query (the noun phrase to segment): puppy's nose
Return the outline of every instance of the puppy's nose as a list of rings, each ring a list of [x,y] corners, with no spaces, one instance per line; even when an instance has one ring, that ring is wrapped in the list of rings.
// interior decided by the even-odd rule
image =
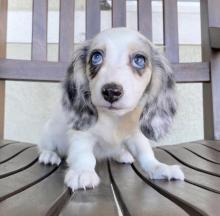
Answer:
[[[111,103],[113,103],[117,101],[121,98],[123,94],[123,90],[122,86],[115,83],[108,83],[110,84],[105,84],[102,88],[102,94],[105,100]]]

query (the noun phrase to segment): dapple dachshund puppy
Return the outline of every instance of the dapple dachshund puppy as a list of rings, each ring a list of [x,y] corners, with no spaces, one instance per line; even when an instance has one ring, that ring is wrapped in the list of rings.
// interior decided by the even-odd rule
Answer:
[[[95,169],[97,159],[110,158],[123,163],[132,163],[135,159],[151,179],[169,179],[183,180],[185,176],[178,165],[167,165],[158,161],[155,157],[150,144],[150,140],[156,141],[165,135],[168,131],[176,111],[175,82],[172,70],[166,58],[158,52],[152,43],[140,33],[126,28],[114,28],[100,33],[91,40],[85,42],[75,50],[73,60],[67,72],[63,85],[63,96],[57,112],[46,124],[39,147],[40,151],[39,162],[45,164],[60,164],[62,156],[67,156],[68,170],[65,177],[65,184],[73,190],[97,187],[100,181]]]

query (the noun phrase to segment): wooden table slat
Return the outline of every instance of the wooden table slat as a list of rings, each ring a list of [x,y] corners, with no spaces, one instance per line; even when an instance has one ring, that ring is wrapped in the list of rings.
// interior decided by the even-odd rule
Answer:
[[[199,143],[203,144],[212,148],[218,151],[220,151],[220,141],[216,141],[206,140],[204,141],[196,141]]]
[[[12,160],[7,161],[7,162],[0,165],[0,178],[4,178],[10,175],[14,174],[23,170],[31,166],[35,163],[36,163],[38,156],[38,150],[35,148],[29,148],[27,149],[11,159]],[[16,163],[16,167],[15,165]]]
[[[36,146],[26,143],[12,143],[0,149],[0,158],[13,158],[0,165],[0,175],[11,174],[0,178],[0,183],[1,187],[0,194],[0,216],[32,215],[34,216],[43,215],[47,215],[51,216],[56,215],[68,216],[73,215],[106,215],[110,216],[117,215],[117,210],[111,187],[111,182],[124,215],[161,215],[161,213],[168,215],[218,215],[219,211],[220,195],[220,172],[219,157],[220,151],[210,148],[210,146],[218,146],[219,142],[209,141],[199,141],[172,146],[162,146],[155,149],[155,156],[162,162],[169,164],[176,164],[181,165],[186,177],[185,181],[176,181],[150,180],[146,174],[141,170],[138,164],[131,165],[123,165],[110,161],[108,167],[106,162],[97,163],[97,172],[101,178],[102,182],[99,186],[92,190],[82,191],[84,190],[77,191],[71,196],[70,190],[64,185],[64,177],[66,169],[66,164],[62,164],[60,167],[40,165],[37,161],[38,152]]]
[[[13,143],[15,144],[11,144],[6,146],[5,147],[0,149],[0,164],[4,163],[5,162],[6,162],[22,152],[31,147],[32,145],[28,143],[18,143],[20,144]]]
[[[220,152],[216,151],[213,149],[207,147],[200,144],[201,145],[196,144],[192,144],[190,145],[186,145],[185,148],[186,149],[199,156],[203,158],[204,158],[204,159],[217,164],[220,164]]]
[[[165,215],[188,215],[182,209],[165,197],[159,193],[150,186],[140,179],[132,169],[130,165],[122,165],[115,162],[110,162],[110,170],[113,180],[113,184],[116,189],[116,194],[121,202],[121,207],[123,211],[124,215],[133,215],[137,216],[154,215],[161,215],[161,212],[164,212]],[[125,210],[124,205],[127,205]],[[159,203],[159,208],[157,207]]]
[[[12,196],[17,196],[17,194],[34,185],[46,178],[53,172],[58,168],[54,166],[48,166],[48,167],[41,165],[38,163],[34,163],[34,165],[20,172],[18,172],[5,178],[1,179],[0,180],[1,189],[0,192],[0,201],[7,199]]]
[[[49,210],[54,207],[53,205],[57,199],[61,195],[68,194],[68,189],[64,185],[64,178],[65,170],[63,167],[59,167],[56,171],[38,183],[15,195],[1,202],[0,207],[0,216],[15,216],[19,215],[30,216],[28,215],[34,216],[51,215],[47,213],[52,211]],[[60,210],[64,206],[59,206],[57,214],[58,215]],[[63,197],[63,199],[65,198],[67,197]]]
[[[206,188],[208,190],[218,193],[220,193],[220,178],[215,176],[212,176],[208,174],[189,168],[189,167],[182,164],[162,149],[154,149],[155,155],[158,160],[164,163],[171,165],[175,164],[181,166],[182,169],[185,175],[185,181],[191,183],[200,187]]]
[[[82,215],[85,216],[90,216],[103,215],[110,216],[117,215],[117,210],[116,205],[114,201],[113,193],[111,187],[111,183],[109,177],[107,165],[107,163],[103,161],[101,164],[98,164],[96,169],[98,174],[101,178],[101,182],[100,185],[92,190],[88,190],[84,191],[83,190],[77,191],[75,191],[71,198],[71,199],[62,211],[61,214],[63,216]]]
[[[166,195],[167,196],[172,200],[172,199],[188,212],[189,214],[194,216],[197,215],[201,216],[202,215],[210,215],[215,216],[219,215],[219,208],[220,198],[219,194],[215,193],[209,191],[194,185],[188,183],[183,181],[174,181],[152,180],[148,179],[147,175],[143,172],[137,164],[133,166],[136,172],[140,175],[143,180],[150,184],[161,193]]]
[[[220,165],[212,163],[198,156],[187,150],[183,147],[182,148],[177,146],[161,146],[160,148],[165,150],[173,156],[182,163],[187,166],[189,166],[189,167],[202,172],[219,177],[220,177]]]
[[[10,144],[15,143],[16,143],[16,141],[6,140],[0,140],[0,148],[2,148]]]

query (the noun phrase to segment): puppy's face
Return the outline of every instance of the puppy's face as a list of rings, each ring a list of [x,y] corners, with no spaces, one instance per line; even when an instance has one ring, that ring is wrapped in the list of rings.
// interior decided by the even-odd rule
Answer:
[[[151,78],[152,70],[150,59],[150,47],[148,47],[142,35],[137,32],[121,28],[122,29],[114,29],[102,32],[92,40],[87,56],[86,74],[88,78],[91,94],[91,100],[98,110],[112,112],[119,115],[122,115],[134,109],[138,103],[149,83]]]
[[[75,52],[73,60],[67,72],[65,82],[64,80],[63,106],[69,114],[70,122],[75,130],[86,130],[96,123],[101,112],[106,112],[118,115],[123,115],[131,111],[137,106],[142,110],[141,114],[137,117],[139,121],[139,126],[144,135],[150,139],[157,140],[166,134],[176,112],[175,83],[173,74],[170,65],[164,56],[157,51],[151,42],[138,32],[123,28],[115,28],[99,33],[93,40],[84,42]]]

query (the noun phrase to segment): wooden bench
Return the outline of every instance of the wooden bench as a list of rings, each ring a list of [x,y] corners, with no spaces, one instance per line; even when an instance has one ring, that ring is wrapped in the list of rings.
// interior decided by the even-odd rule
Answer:
[[[66,68],[69,63],[73,48],[74,28],[74,0],[60,0],[60,23],[59,62],[47,62],[47,0],[33,0],[33,26],[32,61],[5,59],[6,47],[7,0],[0,0],[0,129],[1,140],[0,145],[0,216],[27,215],[60,215],[64,216],[73,215],[98,215],[105,216],[118,215],[118,203],[123,214],[127,216],[134,215],[220,215],[220,140],[220,118],[220,15],[219,11],[220,5],[220,0],[201,0],[202,62],[192,63],[179,63],[177,4],[177,0],[164,0],[163,5],[165,53],[173,65],[176,81],[180,83],[203,82],[204,116],[204,140],[170,146],[162,146],[154,149],[156,156],[160,161],[170,164],[178,164],[182,166],[186,177],[185,182],[173,181],[150,181],[136,164],[122,166],[110,160],[97,165],[97,170],[102,180],[101,184],[93,190],[70,192],[68,188],[64,186],[63,181],[66,166],[64,162],[59,166],[42,166],[37,162],[38,154],[36,145],[7,140],[3,140],[5,80],[48,81],[58,81],[63,79]],[[100,7],[99,0],[86,0],[86,39],[90,38],[100,31]],[[138,28],[143,34],[152,40],[152,23],[151,0],[138,0]],[[112,0],[112,27],[126,26],[126,11],[125,0]]]

